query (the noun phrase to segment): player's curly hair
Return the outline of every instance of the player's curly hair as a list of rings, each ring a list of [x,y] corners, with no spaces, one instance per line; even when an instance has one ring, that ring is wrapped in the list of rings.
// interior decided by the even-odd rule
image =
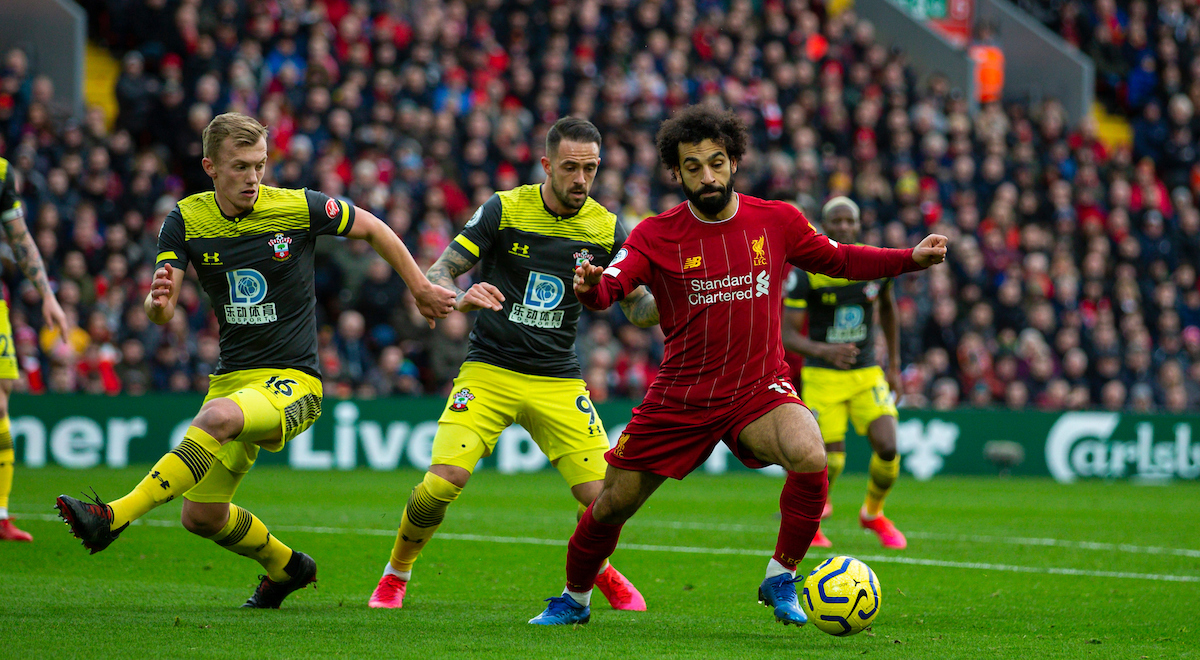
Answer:
[[[721,111],[705,105],[692,105],[681,110],[663,123],[656,137],[657,148],[662,162],[672,173],[680,166],[678,147],[681,143],[698,143],[709,138],[725,150],[731,160],[740,161],[746,151],[748,142],[748,129],[743,120],[732,111]]]

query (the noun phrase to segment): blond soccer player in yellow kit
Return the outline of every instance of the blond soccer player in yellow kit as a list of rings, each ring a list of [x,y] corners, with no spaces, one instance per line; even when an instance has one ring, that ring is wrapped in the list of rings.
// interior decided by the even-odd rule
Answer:
[[[892,279],[855,281],[796,271],[786,302],[782,336],[785,349],[807,357],[802,373],[802,398],[815,415],[826,446],[830,490],[845,467],[845,437],[848,424],[853,424],[857,433],[867,436],[872,448],[866,497],[859,516],[860,526],[877,534],[884,548],[905,549],[907,539],[883,513],[883,505],[899,474],[900,459],[896,451],[897,415],[893,392],[898,391],[900,366],[898,321]],[[858,206],[847,197],[834,197],[822,209],[822,231],[834,240],[846,244],[858,243],[861,226]],[[887,373],[877,364],[874,354],[874,312],[877,304],[888,351]],[[819,528],[811,545],[828,548],[833,544]],[[833,512],[827,500],[823,519]],[[807,319],[808,337],[799,333]]]
[[[43,300],[42,314],[45,323],[58,332],[60,337],[65,337],[67,323],[65,315],[50,287],[43,262],[33,239],[26,226],[24,208],[16,189],[15,171],[7,160],[0,158],[0,222],[3,226],[5,236],[26,278],[35,286]],[[32,535],[16,527],[10,518],[8,508],[13,481],[15,454],[10,428],[9,399],[19,375],[18,366],[7,302],[0,298],[0,540],[29,542],[33,540]]]
[[[601,488],[607,465],[602,455],[609,449],[606,433],[587,392],[573,345],[581,306],[570,287],[575,268],[580,262],[607,266],[621,248],[628,233],[613,214],[588,196],[600,162],[601,133],[588,121],[569,117],[558,120],[548,132],[543,166],[547,181],[494,194],[478,211],[428,272],[431,281],[458,290],[453,280],[479,263],[481,281],[458,293],[458,310],[479,312],[467,356],[454,383],[433,444],[432,463],[422,482],[414,488],[402,515],[391,557],[368,604],[374,608],[401,608],[416,559],[440,525],[450,504],[461,495],[479,459],[492,453],[500,433],[514,422],[523,426],[567,482],[582,514]],[[596,583],[616,610],[645,610],[645,600],[633,585],[606,561]],[[659,322],[653,296],[641,287],[621,303],[628,319],[645,328]]]
[[[365,240],[403,277],[427,319],[444,318],[453,309],[454,293],[429,282],[395,233],[371,213],[313,190],[288,190],[261,185],[267,159],[266,127],[247,115],[228,113],[214,118],[203,133],[204,169],[213,180],[215,191],[193,195],[179,202],[165,221],[159,236],[158,268],[144,306],[150,319],[161,326],[173,317],[186,266],[192,265],[219,321],[221,356],[204,402],[180,445],[162,457],[132,492],[108,505],[97,496],[91,503],[60,495],[56,505],[73,532],[93,554],[107,547],[135,520],[159,505],[183,495],[182,524],[187,530],[260,563],[267,573],[243,607],[278,608],[285,597],[317,579],[314,559],[285,545],[252,513],[230,502],[261,448],[275,452],[314,423],[321,413],[322,385],[317,352],[313,250],[318,235],[334,235]]]

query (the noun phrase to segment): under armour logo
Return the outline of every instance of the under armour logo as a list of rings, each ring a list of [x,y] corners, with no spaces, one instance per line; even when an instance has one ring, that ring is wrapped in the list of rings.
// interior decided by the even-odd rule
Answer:
[[[221,264],[220,260],[219,253],[216,252],[212,253],[208,253],[206,252],[202,254],[204,264]]]
[[[522,245],[517,242],[514,242],[510,250],[510,253],[519,256],[525,257],[529,257],[529,245]]]
[[[162,479],[159,471],[153,471],[150,476],[150,477],[159,481],[161,486],[164,490],[168,490],[170,486],[169,481]]]
[[[757,277],[756,292],[756,297],[769,295],[770,277],[766,271],[761,271]]]

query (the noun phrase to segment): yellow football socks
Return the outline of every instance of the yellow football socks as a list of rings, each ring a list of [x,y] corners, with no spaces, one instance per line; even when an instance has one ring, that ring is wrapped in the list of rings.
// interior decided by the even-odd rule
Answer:
[[[0,418],[0,509],[4,510],[5,515],[0,517],[7,517],[7,510],[12,486],[15,456],[10,429],[10,418],[6,415]]]
[[[164,455],[153,467],[148,475],[126,496],[111,503],[113,514],[112,529],[118,529],[127,523],[140,517],[152,509],[173,499],[189,490],[199,482],[208,471],[221,445],[210,434],[192,425],[186,432],[184,441],[172,451]]]
[[[428,471],[422,482],[413,489],[403,514],[390,560],[391,568],[399,572],[409,572],[424,546],[428,542],[442,522],[447,508],[462,492],[462,488]]]
[[[209,539],[234,553],[254,559],[263,566],[272,581],[283,582],[291,578],[284,569],[292,555],[292,550],[270,534],[265,525],[252,513],[236,505],[230,504],[229,519],[223,528]]]
[[[885,498],[891,489],[899,474],[900,458],[898,454],[890,461],[885,461],[873,452],[869,467],[868,493],[865,500],[864,506],[867,516],[874,518],[882,513]]]
[[[828,480],[831,489],[835,481],[845,468],[846,458],[845,452],[827,452]]]

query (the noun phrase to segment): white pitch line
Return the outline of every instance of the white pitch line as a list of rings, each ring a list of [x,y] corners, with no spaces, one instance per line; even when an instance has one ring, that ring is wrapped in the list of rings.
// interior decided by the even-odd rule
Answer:
[[[857,555],[860,560],[875,563],[886,563],[1022,573],[1043,573],[1047,574],[1176,582],[1200,582],[1200,576],[1101,571],[1055,567],[1036,567],[974,562],[960,562],[889,555]],[[770,556],[770,549],[714,548],[627,543],[619,545],[619,549],[638,551],[709,555]],[[474,542],[564,547],[568,540],[449,533],[438,534],[438,539]],[[395,531],[388,529],[299,526],[278,525],[273,527],[276,531],[324,534],[348,534],[389,537],[395,536]],[[156,527],[175,527],[178,523],[172,520],[144,519],[133,523]],[[22,518],[54,521],[60,519],[55,514],[24,514]]]
[[[1058,547],[1079,550],[1104,551],[1151,555],[1164,555],[1200,558],[1200,550],[1195,549],[1096,542],[1085,542],[1051,538],[948,534],[944,533],[906,531],[905,536],[911,539],[922,539],[1027,546]],[[758,532],[775,534],[779,526],[726,523],[667,521],[633,518],[626,527],[649,527],[665,529],[728,532]],[[854,532],[860,529],[848,525],[840,527],[836,524],[831,526],[835,531]],[[476,519],[485,518],[467,513],[455,518]],[[544,521],[560,522],[559,518],[540,518]]]
[[[961,535],[921,532],[906,533],[907,538],[914,538],[984,543],[999,543],[1015,545],[1057,547],[1087,550],[1121,552],[1137,554],[1166,555],[1200,558],[1200,550],[1179,548],[1170,548],[1155,546],[1141,546],[1130,544],[1120,544],[1096,542],[1083,542],[1049,538],[1025,537],[1002,537],[982,535]]]

